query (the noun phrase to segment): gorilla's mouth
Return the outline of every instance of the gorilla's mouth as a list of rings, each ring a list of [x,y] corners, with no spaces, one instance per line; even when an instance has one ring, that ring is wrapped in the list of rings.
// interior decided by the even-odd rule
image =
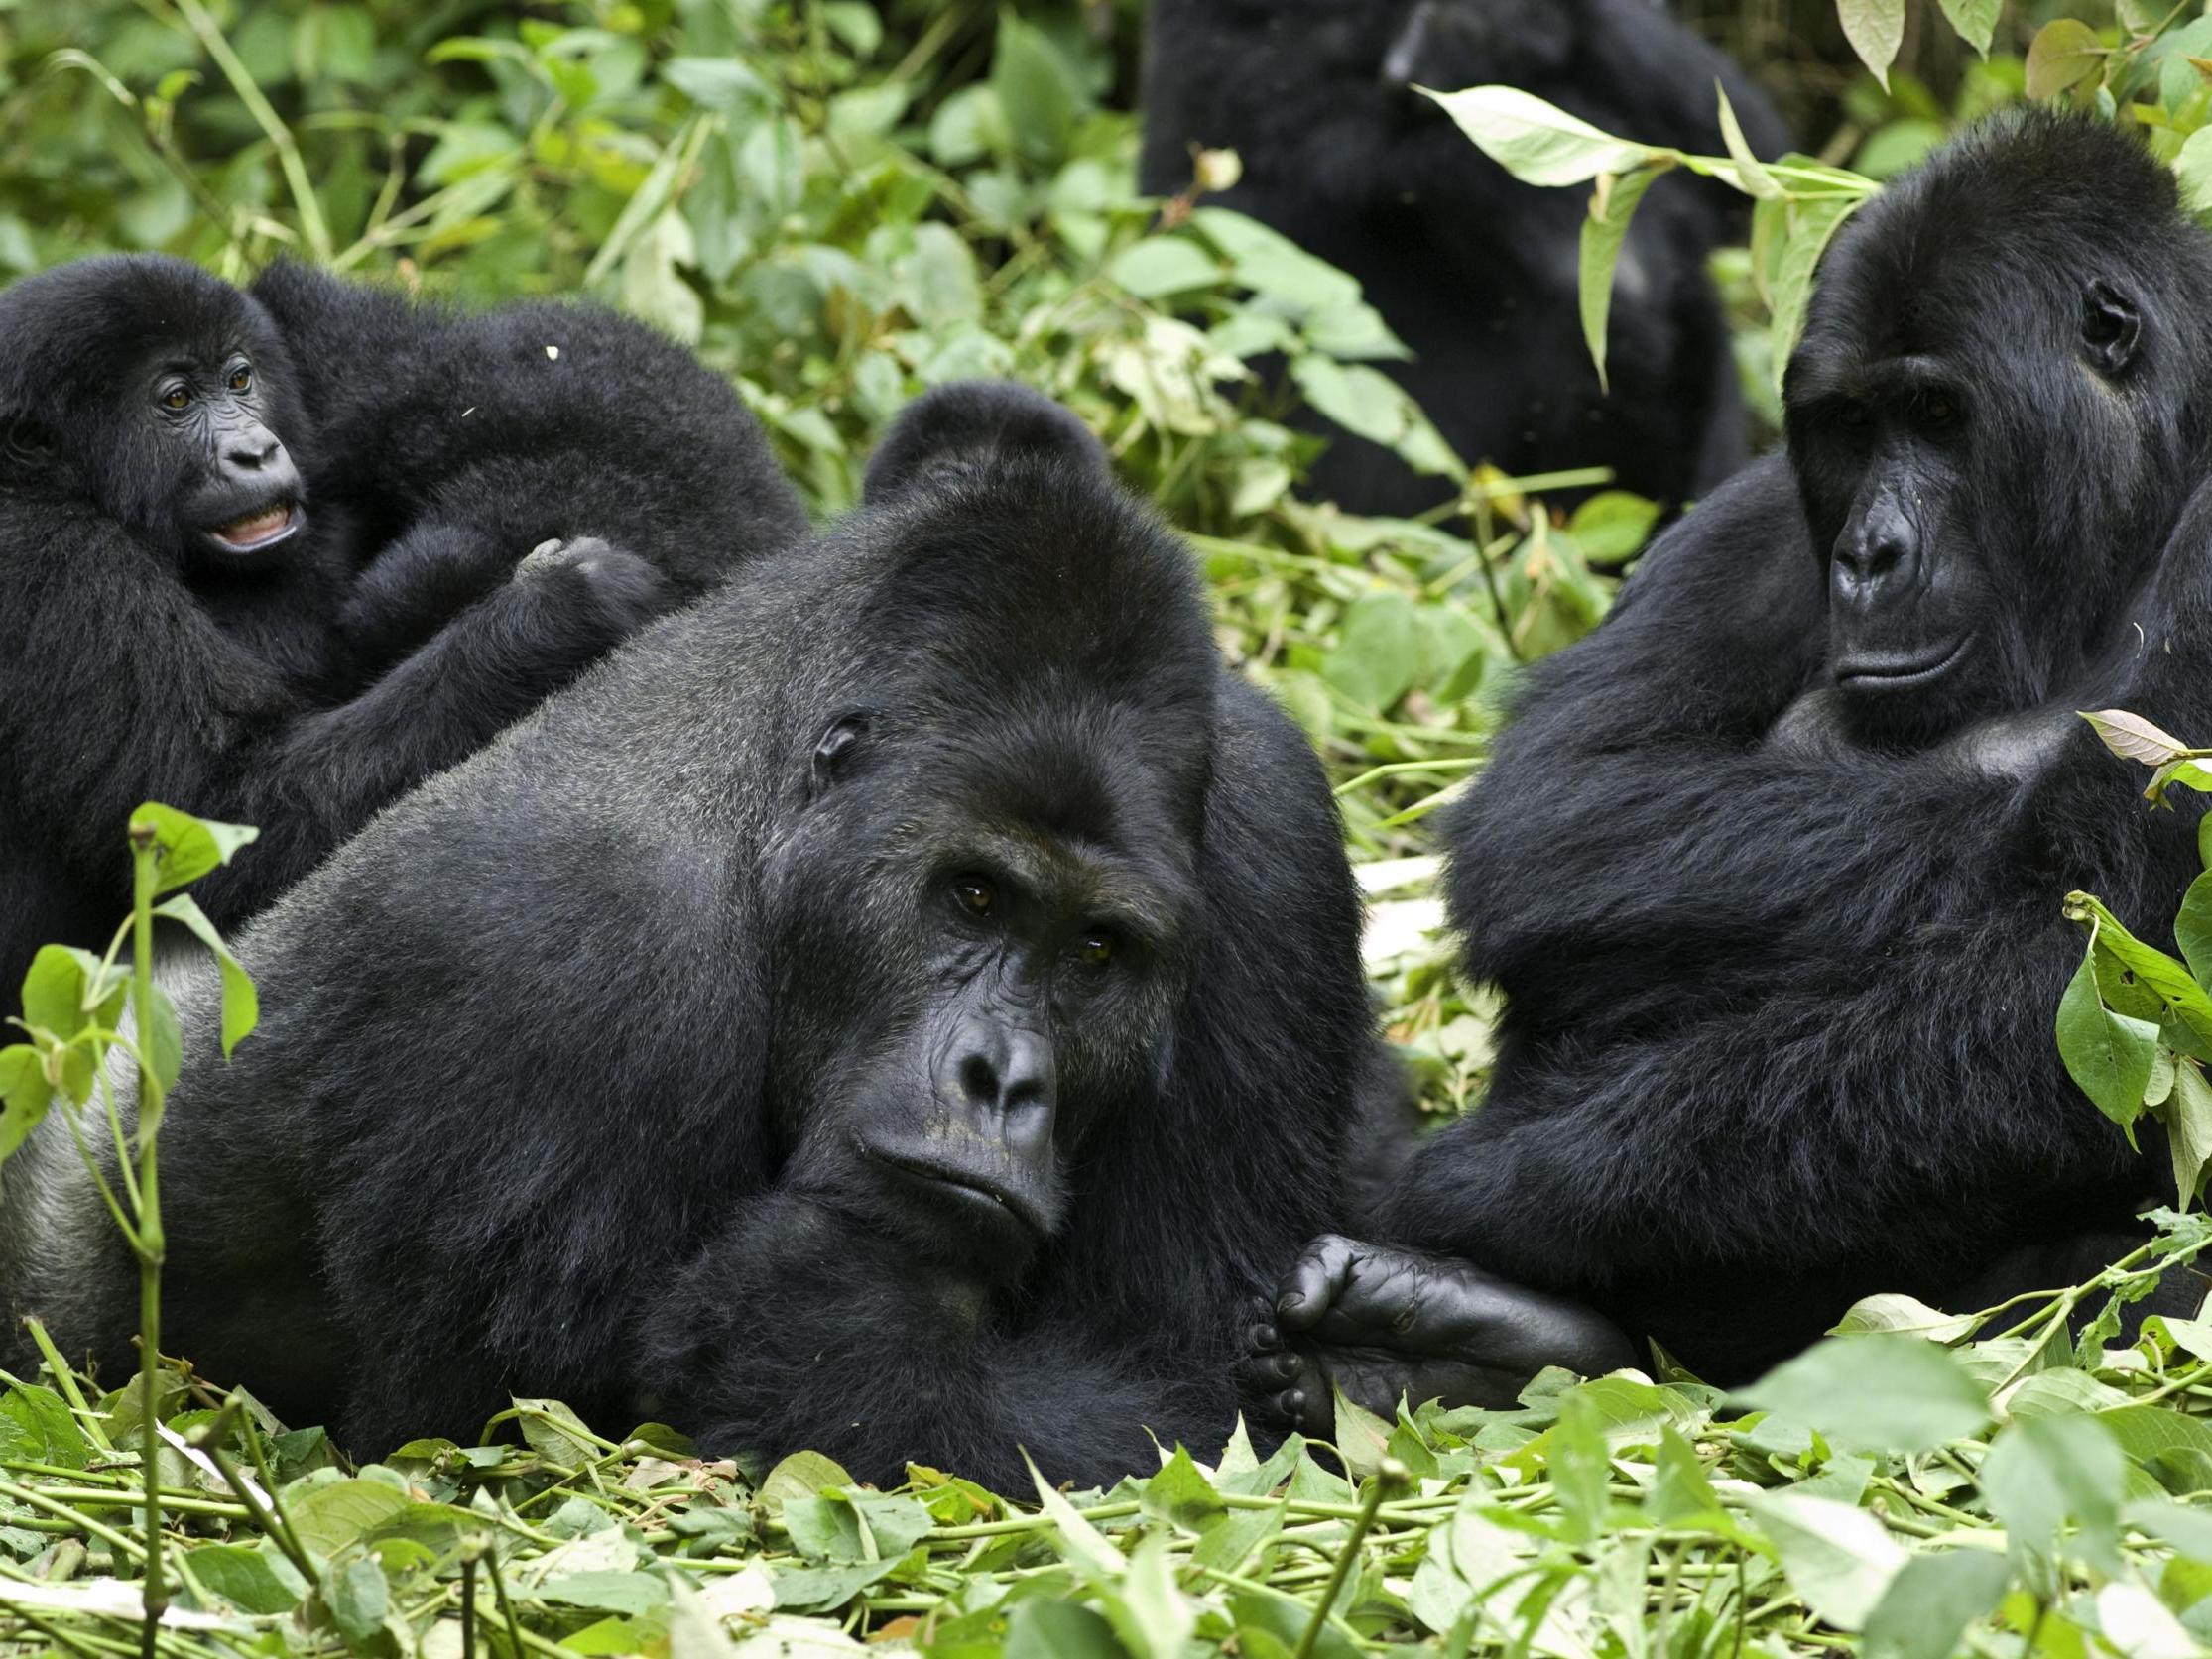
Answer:
[[[214,528],[207,533],[211,539],[228,550],[242,552],[259,550],[285,538],[296,531],[303,517],[296,502],[280,499]]]
[[[1042,1241],[1050,1229],[1032,1201],[983,1172],[924,1159],[890,1154],[870,1148],[869,1155],[910,1186],[941,1198],[950,1198],[970,1213],[1001,1224],[1009,1221]]]
[[[1973,645],[1973,638],[1966,635],[1932,656],[1864,655],[1847,657],[1835,664],[1834,675],[1839,688],[1888,692],[1916,689],[1941,679],[1962,661]]]

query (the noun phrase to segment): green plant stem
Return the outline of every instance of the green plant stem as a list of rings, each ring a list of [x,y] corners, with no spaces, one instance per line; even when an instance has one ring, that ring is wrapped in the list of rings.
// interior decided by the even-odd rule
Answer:
[[[222,72],[233,91],[261,129],[274,150],[301,222],[302,231],[316,262],[327,264],[333,255],[332,241],[320,206],[293,135],[229,44],[201,0],[174,0],[180,12]]]
[[[1363,1542],[1382,1506],[1386,1487],[1401,1484],[1406,1471],[1393,1460],[1385,1460],[1371,1482],[1319,1598],[1293,1653],[1293,1659],[1311,1659],[1332,1608],[1356,1561]]]
[[[166,1245],[160,1210],[156,1148],[162,1105],[162,1084],[150,1059],[154,1052],[153,918],[158,843],[153,827],[134,823],[130,828],[134,877],[133,992],[140,1099],[136,1135],[139,1169],[136,1241],[140,1279],[141,1406],[141,1451],[145,1496],[146,1559],[143,1596],[145,1613],[141,1651],[145,1659],[154,1659],[161,1617],[167,1606],[168,1591],[163,1572],[160,1467],[160,1277]]]
[[[63,1361],[42,1321],[34,1317],[27,1317],[24,1322],[56,1385],[93,1445],[104,1451],[112,1452],[116,1449],[106,1433],[104,1425],[85,1400],[70,1369]]]

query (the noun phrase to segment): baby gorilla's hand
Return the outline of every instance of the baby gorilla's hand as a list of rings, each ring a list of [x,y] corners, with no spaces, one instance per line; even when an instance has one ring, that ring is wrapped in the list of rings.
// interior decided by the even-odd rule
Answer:
[[[1326,1234],[1312,1243],[1281,1283],[1273,1321],[1256,1322],[1242,1377],[1246,1385],[1276,1377],[1273,1407],[1302,1432],[1326,1434],[1333,1420],[1332,1386],[1364,1408],[1388,1419],[1402,1396],[1415,1404],[1437,1397],[1450,1406],[1509,1406],[1537,1371],[1554,1364],[1588,1377],[1635,1364],[1638,1357],[1625,1334],[1589,1307],[1511,1284],[1458,1259]]]

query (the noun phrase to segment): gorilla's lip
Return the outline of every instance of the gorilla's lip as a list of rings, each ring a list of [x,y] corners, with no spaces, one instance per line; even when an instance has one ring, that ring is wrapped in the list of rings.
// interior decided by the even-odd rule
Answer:
[[[989,1213],[1012,1221],[1041,1240],[1049,1230],[1032,1202],[983,1172],[920,1157],[868,1148],[868,1155],[907,1182],[953,1198],[970,1207],[982,1207]]]
[[[303,516],[297,503],[289,499],[280,499],[266,504],[211,529],[206,533],[211,540],[227,550],[239,552],[257,551],[284,539],[294,533],[299,527]]]
[[[1911,658],[1869,656],[1847,658],[1837,664],[1834,671],[1837,685],[1854,689],[1897,691],[1913,689],[1934,682],[1952,670],[1965,656],[1974,643],[1971,635],[1962,637],[1934,655]]]

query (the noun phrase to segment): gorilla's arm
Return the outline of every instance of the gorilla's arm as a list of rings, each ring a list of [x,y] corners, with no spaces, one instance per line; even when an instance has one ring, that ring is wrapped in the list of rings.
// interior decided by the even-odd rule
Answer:
[[[87,888],[128,900],[123,831],[130,809],[150,797],[210,817],[256,824],[265,834],[250,853],[195,885],[194,894],[219,923],[252,912],[307,872],[377,809],[426,776],[471,753],[630,630],[663,601],[660,577],[634,559],[549,561],[529,570],[448,625],[429,646],[348,704],[314,709],[245,648],[225,635],[189,593],[109,521],[78,505],[18,495],[0,510],[0,541],[17,609],[18,647],[0,667],[0,744],[23,822],[46,825],[44,850]]]
[[[1103,1484],[1157,1466],[1152,1436],[1211,1452],[1231,1409],[1225,1372],[1209,1378],[1165,1345],[1106,1345],[1060,1321],[1017,1332],[989,1308],[983,1291],[819,1197],[786,1189],[742,1202],[728,1228],[672,1286],[647,1324],[648,1370],[710,1454],[819,1449],[868,1481],[897,1483],[909,1460],[956,1471],[1007,1494],[1028,1490],[1025,1450],[1049,1481]]]
[[[344,622],[362,661],[373,667],[403,655],[459,603],[493,590],[527,551],[549,539],[597,538],[644,558],[668,576],[679,600],[694,598],[746,559],[805,534],[805,514],[734,389],[680,347],[631,320],[593,306],[528,302],[470,315],[413,303],[394,292],[286,263],[263,273],[250,292],[271,312],[301,370],[322,452],[313,481],[363,517],[386,547],[368,567]]]

